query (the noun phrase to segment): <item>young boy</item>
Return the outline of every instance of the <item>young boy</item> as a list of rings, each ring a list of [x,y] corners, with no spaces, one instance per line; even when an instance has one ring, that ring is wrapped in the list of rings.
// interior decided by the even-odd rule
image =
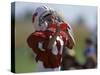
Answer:
[[[69,32],[68,29],[70,29],[69,25],[64,22],[55,11],[51,9],[46,7],[47,6],[41,6],[36,9],[34,15],[33,13],[33,17],[32,20],[34,24],[36,29],[35,32],[34,32],[28,37],[27,42],[29,47],[32,48],[33,52],[37,55],[36,56],[35,58],[38,66],[36,67],[38,67],[38,71],[55,71],[60,70],[60,66],[62,61],[62,56],[63,46],[65,46],[71,49],[72,49],[74,45],[74,42],[73,38]]]

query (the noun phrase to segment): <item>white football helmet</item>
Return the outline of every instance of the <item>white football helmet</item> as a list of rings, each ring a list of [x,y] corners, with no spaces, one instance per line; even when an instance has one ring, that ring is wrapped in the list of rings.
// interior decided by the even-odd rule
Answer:
[[[51,14],[55,11],[54,10],[49,8],[45,6],[41,6],[36,9],[34,14],[33,15],[32,20],[34,24],[36,30],[38,31],[42,31],[46,30],[46,29],[48,26],[47,22],[44,20],[44,16],[49,15],[47,14]]]

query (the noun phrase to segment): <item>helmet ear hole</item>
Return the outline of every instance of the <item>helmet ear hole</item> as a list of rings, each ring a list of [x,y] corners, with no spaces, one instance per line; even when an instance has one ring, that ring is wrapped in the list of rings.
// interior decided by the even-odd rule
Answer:
[[[35,18],[38,14],[39,13],[34,13],[32,17],[32,22],[34,23]]]
[[[34,16],[37,16],[38,15],[37,11],[35,14],[34,12]]]

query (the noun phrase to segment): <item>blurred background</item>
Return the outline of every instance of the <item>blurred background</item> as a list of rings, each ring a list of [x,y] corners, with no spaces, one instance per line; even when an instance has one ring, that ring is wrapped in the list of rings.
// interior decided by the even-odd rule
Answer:
[[[51,8],[52,8],[58,12],[60,12],[66,22],[68,22],[71,26],[73,30],[75,40],[76,44],[74,48],[73,49],[75,52],[75,56],[74,56],[76,61],[77,61],[78,64],[83,65],[87,62],[85,61],[87,61],[85,56],[84,53],[86,49],[86,48],[85,44],[86,45],[85,41],[87,37],[91,38],[93,39],[93,43],[96,44],[93,46],[97,45],[97,40],[96,42],[97,38],[97,7],[91,6],[68,5],[56,4],[36,3],[20,2],[16,2],[15,5],[15,33],[16,31],[15,36],[16,36],[15,45],[16,45],[15,52],[15,68],[17,73],[28,72],[35,72],[37,69],[36,65],[37,65],[34,59],[34,55],[32,51],[28,46],[26,40],[31,33],[35,30],[34,27],[34,25],[32,23],[32,14],[33,14],[35,9],[40,6],[45,5]],[[96,46],[95,49],[96,51]]]

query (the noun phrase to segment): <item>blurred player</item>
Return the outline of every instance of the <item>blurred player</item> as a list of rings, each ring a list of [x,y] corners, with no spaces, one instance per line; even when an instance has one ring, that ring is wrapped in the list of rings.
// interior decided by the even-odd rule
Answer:
[[[88,68],[95,68],[96,66],[97,61],[96,58],[96,49],[92,39],[91,38],[87,38],[85,42],[86,44],[86,46],[84,54],[86,58],[86,62],[84,66],[82,67],[85,68],[87,69]]]

